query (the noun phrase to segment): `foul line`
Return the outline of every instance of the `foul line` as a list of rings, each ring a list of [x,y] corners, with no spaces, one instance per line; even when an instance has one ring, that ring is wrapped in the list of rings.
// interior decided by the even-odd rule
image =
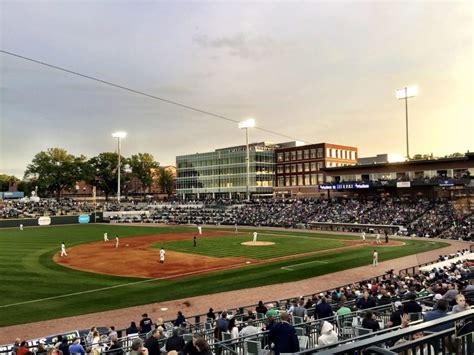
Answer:
[[[327,263],[329,262],[315,260],[313,261],[312,261],[296,264],[291,265],[287,267],[281,267],[281,269],[289,271],[294,271],[291,267],[313,263],[329,264]]]
[[[111,286],[95,289],[77,292],[56,296],[26,301],[10,304],[4,305],[0,305],[0,309],[5,308],[21,305],[40,302],[50,300],[91,293],[112,289],[134,285],[150,282],[163,280],[177,278],[183,276],[187,276],[202,273],[223,270],[221,269],[227,270],[233,268],[225,267],[217,267],[204,270],[195,271],[174,275],[137,281],[128,283]],[[241,264],[234,265],[234,267],[249,266],[245,263]],[[108,276],[114,276],[113,274]]]

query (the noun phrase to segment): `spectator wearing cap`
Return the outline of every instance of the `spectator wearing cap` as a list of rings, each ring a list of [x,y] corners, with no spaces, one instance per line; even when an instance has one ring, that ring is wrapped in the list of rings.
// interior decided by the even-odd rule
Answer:
[[[140,333],[145,334],[151,331],[152,329],[152,324],[153,324],[152,320],[148,317],[147,313],[143,313],[145,314],[142,314],[142,319],[140,322]]]
[[[65,336],[64,338],[63,336],[61,344],[58,347],[58,351],[59,349],[62,353],[62,355],[69,355],[69,347],[68,340]]]
[[[167,339],[165,348],[167,352],[171,351],[175,351],[180,352],[182,351],[185,345],[185,343],[183,339],[178,333],[178,329],[174,327],[172,334],[172,336]]]
[[[80,354],[84,355],[85,353],[85,351],[83,347],[80,343],[80,339],[76,337],[73,342],[69,347],[69,353],[72,354]]]

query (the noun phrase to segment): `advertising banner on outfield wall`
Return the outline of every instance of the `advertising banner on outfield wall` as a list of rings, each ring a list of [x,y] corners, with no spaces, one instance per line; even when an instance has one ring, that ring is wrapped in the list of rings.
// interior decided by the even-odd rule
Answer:
[[[80,215],[78,218],[78,222],[81,223],[89,223],[90,221],[90,216],[88,215]]]
[[[38,225],[42,226],[46,225],[50,225],[51,223],[51,218],[47,216],[43,216],[38,218]]]
[[[396,184],[397,188],[409,188],[411,187],[411,183],[408,181],[405,181],[401,182],[397,182]]]

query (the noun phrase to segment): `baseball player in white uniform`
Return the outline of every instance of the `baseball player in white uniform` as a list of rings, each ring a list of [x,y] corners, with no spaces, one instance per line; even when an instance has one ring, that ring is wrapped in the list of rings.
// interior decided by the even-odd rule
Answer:
[[[66,247],[64,242],[62,242],[61,245],[61,257],[68,256],[67,252],[66,251]]]
[[[374,250],[373,255],[373,267],[379,266],[378,265],[378,254],[377,250]]]
[[[378,232],[376,235],[376,244],[381,244],[380,234]]]
[[[116,236],[115,241],[115,248],[118,248],[119,246],[119,240],[118,236]]]
[[[23,224],[20,224],[19,227],[20,231],[24,230],[23,229]]]
[[[104,242],[108,242],[109,241],[107,232],[105,232],[103,236],[104,238]]]
[[[165,251],[162,247],[160,250],[160,261],[158,262],[163,263],[165,262]]]
[[[202,227],[200,226],[198,226],[198,231],[199,235],[202,235]]]
[[[253,241],[254,243],[257,242],[257,232],[253,232]]]
[[[364,243],[366,239],[366,235],[364,230],[361,235],[361,238]]]

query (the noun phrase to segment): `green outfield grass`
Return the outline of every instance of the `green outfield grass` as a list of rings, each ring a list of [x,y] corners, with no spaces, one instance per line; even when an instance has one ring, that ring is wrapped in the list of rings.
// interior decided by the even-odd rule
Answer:
[[[352,250],[328,251],[317,255],[259,265],[250,265],[243,268],[205,274],[173,280],[148,280],[95,274],[68,269],[53,262],[52,257],[59,249],[62,240],[69,246],[95,241],[100,241],[104,232],[108,232],[110,238],[117,234],[121,237],[136,235],[153,235],[163,233],[180,233],[188,231],[195,232],[197,228],[179,227],[145,227],[106,225],[74,225],[65,226],[26,228],[23,232],[16,229],[0,229],[0,326],[12,325],[108,310],[230,290],[298,280],[364,265],[370,264],[373,247],[369,246]],[[283,232],[265,231],[259,232],[259,239],[270,237],[262,235],[267,233],[276,234],[275,239],[280,243],[281,238],[288,238],[288,244],[299,244],[303,240],[314,248],[321,242],[329,246],[349,237],[306,233],[288,230]],[[443,247],[446,243],[407,240],[404,247],[380,248],[380,261],[386,260]],[[228,245],[228,255],[232,255],[235,245]],[[230,236],[221,239],[231,241]],[[302,235],[306,238],[293,238]],[[272,295],[268,295],[267,299],[272,299]]]
[[[258,241],[263,241],[274,242],[274,245],[262,246],[250,246],[240,245],[244,242],[252,241],[252,236],[248,235],[240,235],[220,237],[219,236],[213,237],[198,238],[197,243],[197,248],[193,246],[192,240],[180,240],[157,243],[154,246],[158,248],[163,247],[168,250],[218,257],[238,257],[254,259],[269,259],[282,256],[301,254],[307,252],[334,249],[332,248],[341,247],[345,245],[342,241],[336,240],[315,238],[314,236],[301,236],[293,235],[288,238],[288,234],[284,235],[269,233],[259,233],[258,237]]]

